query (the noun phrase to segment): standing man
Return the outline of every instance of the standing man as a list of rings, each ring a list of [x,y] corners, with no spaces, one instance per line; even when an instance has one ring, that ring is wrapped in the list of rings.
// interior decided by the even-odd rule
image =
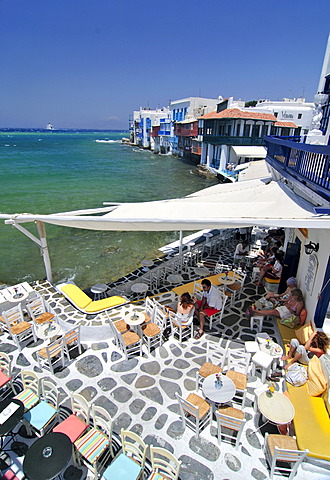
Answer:
[[[195,311],[199,319],[200,327],[198,331],[195,336],[195,339],[199,339],[204,333],[205,317],[213,315],[221,310],[223,303],[221,292],[214,286],[211,283],[208,279],[204,279],[201,283],[203,290],[202,300],[195,302]]]

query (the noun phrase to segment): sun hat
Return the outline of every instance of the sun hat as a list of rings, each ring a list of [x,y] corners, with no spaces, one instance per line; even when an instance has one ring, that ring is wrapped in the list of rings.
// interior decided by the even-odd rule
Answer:
[[[297,286],[297,281],[295,277],[291,277],[287,279],[286,283],[291,286]]]

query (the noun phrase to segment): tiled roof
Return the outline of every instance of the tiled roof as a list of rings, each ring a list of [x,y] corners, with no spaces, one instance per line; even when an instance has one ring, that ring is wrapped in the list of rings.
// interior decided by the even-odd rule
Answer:
[[[218,113],[216,112],[212,112],[199,118],[204,119],[237,118],[260,120],[272,121],[276,122],[276,118],[273,114],[267,113],[249,111],[245,110],[241,110],[237,108],[229,108],[231,109],[226,109]]]
[[[277,121],[275,124],[275,126],[286,127],[293,128],[297,128],[297,125],[293,122],[289,121],[285,122],[286,121]]]

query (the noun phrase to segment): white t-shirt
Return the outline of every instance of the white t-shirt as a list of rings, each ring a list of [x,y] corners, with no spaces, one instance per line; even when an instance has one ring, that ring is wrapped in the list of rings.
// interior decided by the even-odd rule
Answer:
[[[249,247],[247,246],[245,247],[244,248],[242,243],[238,243],[235,250],[234,257],[239,256],[245,253],[248,253],[249,249]]]
[[[277,272],[274,272],[275,275],[279,277],[281,277],[283,267],[282,267],[281,263],[277,260],[276,260],[273,267],[276,271]]]
[[[208,292],[204,291],[203,293],[203,297],[206,297],[207,301],[207,303],[209,306],[218,310],[221,310],[223,302],[221,293],[215,286],[211,285],[211,287],[209,291]]]

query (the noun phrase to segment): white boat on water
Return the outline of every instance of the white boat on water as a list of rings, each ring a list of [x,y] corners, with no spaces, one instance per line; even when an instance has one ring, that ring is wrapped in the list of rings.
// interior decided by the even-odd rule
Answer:
[[[46,127],[46,130],[54,130],[54,128],[52,124],[50,123],[48,123]]]

